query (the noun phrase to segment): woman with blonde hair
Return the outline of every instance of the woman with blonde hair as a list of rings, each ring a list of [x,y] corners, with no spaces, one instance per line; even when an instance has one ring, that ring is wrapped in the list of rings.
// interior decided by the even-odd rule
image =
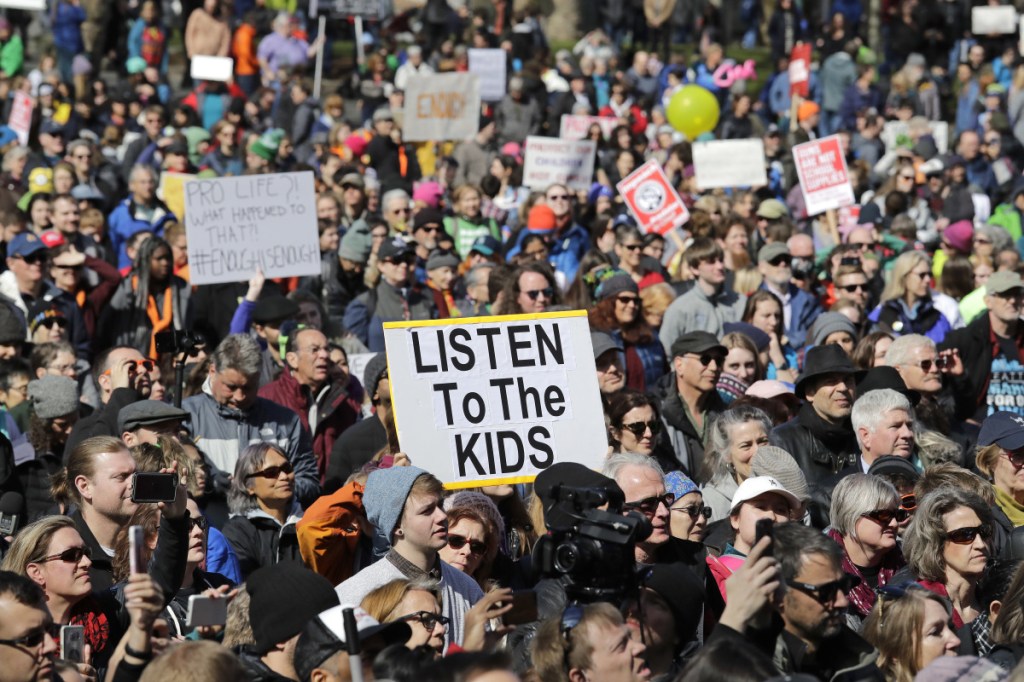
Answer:
[[[939,344],[960,320],[958,313],[951,318],[939,309],[940,304],[945,310],[946,304],[939,299],[949,297],[933,292],[931,285],[931,262],[927,255],[918,251],[908,251],[898,257],[890,273],[879,304],[867,317],[873,324],[873,331],[884,331],[896,337],[907,334],[922,334]],[[952,303],[952,310],[958,309],[955,300],[950,299]]]
[[[643,317],[656,336],[660,328],[665,312],[677,296],[671,285],[665,282],[660,282],[640,289],[640,297]]]
[[[913,682],[917,674],[937,658],[944,656],[956,656],[961,641],[949,626],[952,608],[948,601],[914,583],[907,583],[900,585],[890,585],[879,588],[876,602],[865,622],[862,636],[880,651],[877,664],[888,682]]]
[[[425,645],[434,649],[439,658],[443,650],[445,633],[449,619],[441,614],[442,601],[440,584],[435,580],[427,578],[413,579],[395,579],[373,590],[364,597],[360,605],[369,615],[381,623],[403,621],[409,624],[412,631],[410,639],[405,644],[410,649]]]

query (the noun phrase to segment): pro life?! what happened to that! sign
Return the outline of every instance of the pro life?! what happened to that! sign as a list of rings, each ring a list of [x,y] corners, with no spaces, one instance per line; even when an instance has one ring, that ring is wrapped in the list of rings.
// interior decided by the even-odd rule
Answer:
[[[584,311],[448,320],[385,323],[384,329],[395,422],[401,447],[415,464],[432,472],[450,488],[528,482],[557,462],[577,462],[596,470],[601,466],[608,447],[587,317]]]

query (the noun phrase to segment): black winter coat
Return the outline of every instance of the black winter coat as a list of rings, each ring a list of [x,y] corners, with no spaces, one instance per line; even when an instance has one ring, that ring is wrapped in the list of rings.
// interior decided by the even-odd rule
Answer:
[[[296,534],[296,524],[299,518],[297,508],[283,526],[261,510],[250,511],[246,516],[237,515],[229,518],[221,531],[237,555],[242,575],[246,577],[258,568],[292,560],[301,561]]]
[[[847,427],[848,432],[840,436],[837,430],[827,443],[822,441],[815,432],[820,433],[819,426],[822,422],[810,404],[805,404],[794,419],[775,428],[769,438],[771,443],[789,452],[794,458],[804,473],[809,485],[822,484],[845,467],[856,463],[859,453],[856,437],[851,427]]]

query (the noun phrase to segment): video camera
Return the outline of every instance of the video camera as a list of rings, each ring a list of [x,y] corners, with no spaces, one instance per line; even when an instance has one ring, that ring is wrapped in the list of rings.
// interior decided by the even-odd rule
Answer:
[[[198,348],[207,344],[202,334],[183,330],[173,329],[168,331],[157,333],[155,337],[156,351],[160,353],[169,353],[193,357],[197,354]]]
[[[543,577],[566,578],[565,591],[570,601],[587,603],[601,601],[619,603],[638,584],[634,548],[636,542],[646,539],[652,532],[651,524],[642,514],[631,512],[625,516],[621,512],[624,500],[621,490],[617,486],[577,487],[557,483],[545,492],[545,522],[549,532],[539,540],[534,552],[534,562]]]

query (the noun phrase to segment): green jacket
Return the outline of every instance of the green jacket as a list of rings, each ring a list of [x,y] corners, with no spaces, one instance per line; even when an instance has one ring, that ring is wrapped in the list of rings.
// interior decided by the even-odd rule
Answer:
[[[19,74],[24,61],[24,48],[20,36],[16,34],[12,34],[9,40],[5,43],[0,44],[0,68],[9,78]]]
[[[1004,203],[997,206],[993,214],[987,222],[992,225],[997,225],[1004,228],[1012,238],[1015,243],[1022,237],[1021,215],[1013,203]]]

